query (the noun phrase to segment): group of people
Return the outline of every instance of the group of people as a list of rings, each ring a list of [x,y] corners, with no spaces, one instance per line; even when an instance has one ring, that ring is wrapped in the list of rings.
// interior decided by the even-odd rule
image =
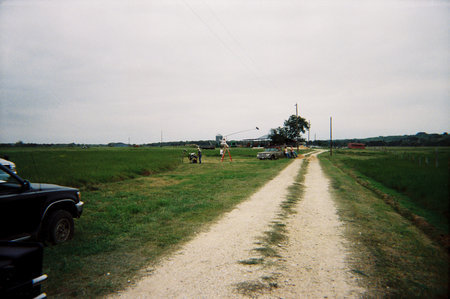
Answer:
[[[201,164],[202,162],[202,154],[201,149],[198,145],[197,150],[197,155],[193,152],[192,152],[188,154],[188,158],[191,164],[192,163],[197,163]],[[187,151],[185,150],[184,149],[184,154],[182,155],[186,155]]]
[[[284,150],[284,151],[286,158],[296,158],[298,156],[296,151],[293,151],[295,150],[291,147],[287,147],[287,145]]]
[[[202,152],[200,146],[197,146],[197,154],[193,153],[193,152],[188,154],[188,156],[190,163],[197,163],[201,164],[202,162]],[[229,151],[229,147],[226,141],[226,138],[223,138],[221,142],[221,144],[220,155],[222,159],[221,161],[223,161],[224,157],[226,152],[228,152],[230,159],[231,162],[232,160],[231,155]]]

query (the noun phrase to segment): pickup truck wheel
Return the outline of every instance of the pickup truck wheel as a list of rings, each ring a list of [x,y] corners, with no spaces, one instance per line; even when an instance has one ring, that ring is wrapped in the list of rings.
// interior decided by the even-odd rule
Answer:
[[[58,210],[51,214],[49,219],[47,231],[48,233],[48,238],[51,243],[56,244],[62,243],[71,239],[72,239],[74,231],[74,223],[72,215],[68,212],[64,210]]]

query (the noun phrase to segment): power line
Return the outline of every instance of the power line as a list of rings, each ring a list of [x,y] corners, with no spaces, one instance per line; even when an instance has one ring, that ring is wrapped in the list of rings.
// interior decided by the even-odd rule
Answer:
[[[224,23],[218,16],[210,6],[203,0],[202,0],[203,4],[207,7],[211,14],[222,27],[231,39],[238,47],[243,52],[247,59],[249,59],[255,69],[259,69],[256,63],[252,57],[248,55],[248,54],[246,50],[242,45],[242,43],[235,37]]]
[[[262,71],[258,66],[258,65],[252,57],[248,52],[242,45],[242,44],[228,28],[225,24],[208,4],[203,0],[202,1],[203,5],[207,7],[211,14],[222,27],[227,34],[235,44],[240,50],[244,57],[250,61],[251,65],[252,67],[253,65],[252,71],[257,73],[255,76],[260,80],[261,77],[266,78],[267,82],[262,82],[265,86],[268,82],[274,89],[280,90],[280,89],[269,76]]]
[[[254,70],[257,68],[253,68],[242,59],[242,57],[235,52],[206,21],[189,3],[187,0],[181,0],[185,5],[200,21],[209,31],[220,43],[223,47],[233,55],[255,78],[258,82],[264,86],[268,84],[262,80],[260,75],[258,74],[259,70]],[[234,42],[242,48],[237,40],[231,33],[224,24],[219,18],[207,4],[202,2],[207,6],[211,13],[221,25]],[[270,82],[273,87],[275,87],[272,82]],[[255,64],[251,58],[249,59]]]

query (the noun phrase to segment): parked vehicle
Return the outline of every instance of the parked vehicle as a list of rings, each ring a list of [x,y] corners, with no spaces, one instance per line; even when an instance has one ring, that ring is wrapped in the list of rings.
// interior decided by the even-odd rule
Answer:
[[[47,279],[47,275],[42,273],[43,257],[43,247],[41,243],[23,242],[12,242],[0,241],[0,298],[46,298],[46,294],[41,292],[41,284]]]
[[[274,148],[266,148],[263,152],[259,152],[257,155],[257,158],[261,160],[268,159],[273,160],[284,157],[284,153],[280,149]]]
[[[15,162],[14,164],[13,162],[0,158],[0,164],[11,169],[13,172],[17,174]]]
[[[1,164],[0,166],[0,240],[20,240],[33,239],[50,242],[54,244],[62,243],[72,238],[74,231],[74,223],[73,218],[79,218],[82,213],[84,204],[81,200],[81,195],[78,189],[48,184],[31,183],[21,178],[9,168]]]

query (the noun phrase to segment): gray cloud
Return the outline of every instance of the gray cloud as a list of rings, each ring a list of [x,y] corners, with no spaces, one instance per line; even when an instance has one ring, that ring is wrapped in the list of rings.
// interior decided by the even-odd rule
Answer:
[[[0,1],[0,142],[71,142],[90,143],[132,140],[137,143],[159,141],[162,129],[165,140],[212,139],[217,132],[225,134],[258,126],[263,134],[280,125],[295,111],[294,104],[298,102],[301,115],[312,121],[312,136],[328,139],[329,117],[333,115],[336,138],[415,133],[419,131],[444,132],[449,128],[449,50],[449,3],[444,1],[216,1],[197,0],[151,1],[17,1]],[[261,132],[250,132],[241,138],[260,136]]]

